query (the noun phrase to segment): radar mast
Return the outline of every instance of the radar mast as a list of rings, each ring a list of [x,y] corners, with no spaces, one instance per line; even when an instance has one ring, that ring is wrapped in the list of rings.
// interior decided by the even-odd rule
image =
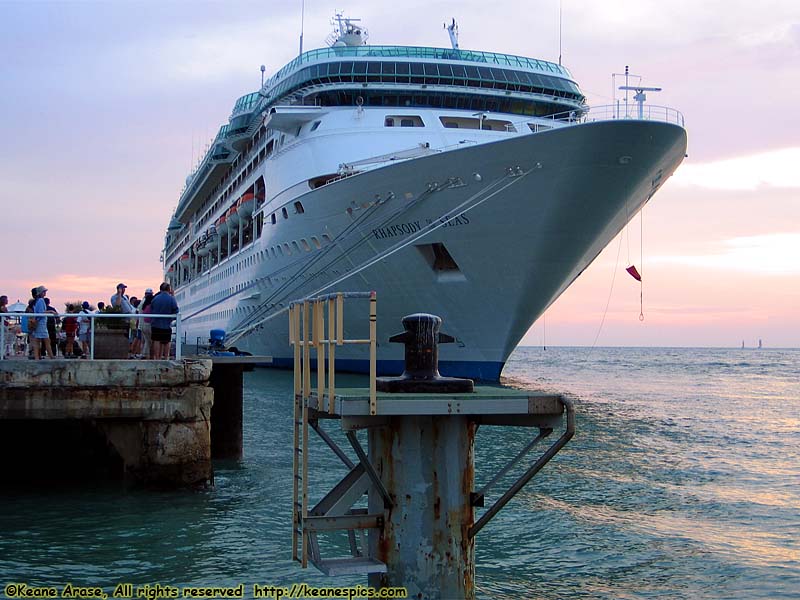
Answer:
[[[459,49],[458,36],[458,27],[456,22],[453,17],[451,24],[449,25],[444,24],[444,28],[447,29],[452,47],[452,49],[457,50]]]
[[[334,27],[334,31],[326,37],[326,42],[330,47],[357,46],[365,45],[369,36],[367,30],[357,24],[362,20],[344,17],[342,13],[337,12],[330,22]]]

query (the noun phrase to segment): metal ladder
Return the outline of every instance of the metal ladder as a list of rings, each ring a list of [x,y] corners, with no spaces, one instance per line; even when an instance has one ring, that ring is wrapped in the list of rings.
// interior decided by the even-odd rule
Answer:
[[[352,507],[375,485],[384,497],[384,505],[390,506],[391,501],[354,432],[347,432],[347,438],[360,460],[355,464],[319,425],[319,418],[330,418],[334,410],[334,347],[347,343],[369,343],[371,347],[371,369],[373,369],[376,343],[375,316],[376,298],[374,292],[366,294],[336,294],[291,303],[290,312],[290,342],[294,348],[293,480],[293,514],[292,557],[306,569],[309,561],[327,576],[386,572],[386,564],[369,557],[367,529],[383,529],[385,514],[369,514],[366,509]],[[310,426],[350,470],[319,502],[309,510],[308,481],[308,444]],[[370,298],[370,340],[344,340],[343,335],[343,301],[345,297]],[[347,532],[350,557],[322,558],[318,535],[343,530]],[[311,384],[310,349],[315,347],[317,362],[317,397],[312,397]],[[325,373],[326,347],[330,366],[328,377],[328,393],[325,394]],[[326,307],[328,315],[328,337],[324,337]],[[326,394],[329,403],[325,407]]]

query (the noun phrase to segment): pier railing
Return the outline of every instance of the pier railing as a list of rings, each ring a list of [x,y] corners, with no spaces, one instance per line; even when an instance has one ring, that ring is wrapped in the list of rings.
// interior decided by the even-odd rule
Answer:
[[[17,325],[21,326],[23,319],[34,318],[55,318],[74,317],[79,319],[86,318],[90,319],[90,327],[89,358],[94,359],[96,324],[98,319],[139,319],[168,318],[175,321],[174,329],[175,343],[175,359],[180,360],[182,356],[181,313],[170,314],[135,313],[131,314],[115,313],[23,313],[12,312],[14,313],[0,313],[1,322],[0,327],[0,360],[6,359],[6,336],[11,335],[7,330],[7,321],[12,320],[17,321]],[[79,338],[76,331],[76,344],[80,344]],[[16,338],[15,332],[12,339]]]

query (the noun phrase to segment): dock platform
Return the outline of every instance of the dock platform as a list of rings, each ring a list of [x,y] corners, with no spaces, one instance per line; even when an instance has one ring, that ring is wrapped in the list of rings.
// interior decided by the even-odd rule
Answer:
[[[323,402],[319,402],[317,392],[312,390],[307,401],[308,408],[315,411],[315,418],[340,418],[346,421],[356,418],[370,417],[376,419],[394,416],[427,415],[460,415],[471,416],[476,423],[500,425],[504,424],[556,428],[564,411],[563,395],[512,389],[493,386],[476,386],[473,393],[398,393],[376,392],[376,413],[371,415],[369,390],[361,388],[337,388],[334,393],[334,402],[331,410],[329,393],[323,394]]]

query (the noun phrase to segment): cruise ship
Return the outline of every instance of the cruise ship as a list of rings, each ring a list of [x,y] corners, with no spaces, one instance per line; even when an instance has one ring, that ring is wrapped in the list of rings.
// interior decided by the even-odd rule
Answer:
[[[451,47],[369,45],[360,21],[337,15],[326,47],[303,52],[264,82],[261,88],[240,98],[195,170],[190,174],[168,226],[162,257],[165,278],[173,283],[187,343],[208,342],[211,330],[225,330],[225,344],[272,358],[273,366],[291,367],[287,309],[293,300],[334,292],[377,291],[379,374],[397,374],[403,371],[403,347],[387,340],[402,329],[401,317],[418,311],[442,317],[442,330],[456,339],[440,348],[440,373],[496,382],[508,357],[525,333],[668,179],[685,157],[687,139],[681,112],[648,104],[641,89],[631,104],[591,108],[569,71],[558,63],[520,56],[459,48],[455,23],[449,26]],[[367,371],[368,348],[352,344],[336,351],[336,369],[357,372]],[[346,337],[366,337],[366,307],[346,305]]]

